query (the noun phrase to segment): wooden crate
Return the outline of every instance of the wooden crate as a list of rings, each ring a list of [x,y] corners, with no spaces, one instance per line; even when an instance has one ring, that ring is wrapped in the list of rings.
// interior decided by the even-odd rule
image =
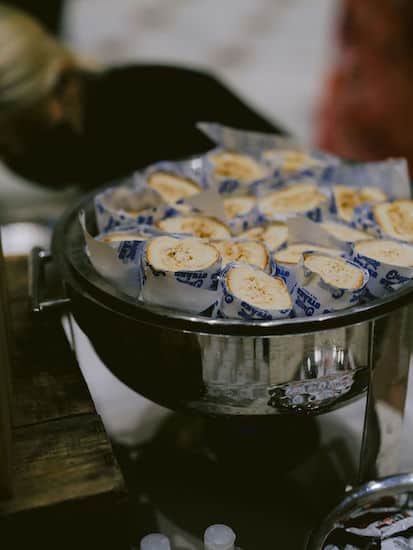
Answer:
[[[11,471],[11,399],[10,366],[10,354],[11,340],[10,319],[8,297],[5,264],[1,244],[1,233],[0,235],[0,500],[7,498],[11,492],[11,480],[12,476]]]

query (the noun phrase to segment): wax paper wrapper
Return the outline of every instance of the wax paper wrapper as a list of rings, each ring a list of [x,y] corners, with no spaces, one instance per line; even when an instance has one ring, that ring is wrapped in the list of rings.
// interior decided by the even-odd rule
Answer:
[[[93,266],[97,272],[110,281],[124,293],[138,299],[142,282],[142,267],[141,260],[145,244],[147,239],[158,233],[155,229],[147,226],[138,226],[125,228],[121,228],[118,232],[125,232],[125,239],[115,243],[106,243],[101,240],[103,235],[107,235],[110,231],[100,235],[96,238],[92,237],[86,228],[84,211],[79,214],[79,220],[82,227],[86,245],[87,254]],[[128,233],[135,233],[140,233],[142,236],[141,240],[134,238],[131,241],[128,237]]]
[[[336,311],[356,305],[359,301],[368,282],[369,278],[368,272],[357,264],[349,260],[344,260],[348,263],[362,270],[363,278],[363,282],[359,289],[353,290],[339,288],[331,285],[324,281],[320,275],[312,271],[304,265],[304,256],[303,254],[296,271],[296,283],[291,292],[294,305],[294,313],[298,316],[312,316]],[[319,254],[315,252],[309,252],[304,255]]]
[[[404,285],[410,283],[413,278],[413,267],[403,267],[392,265],[388,263],[379,261],[357,252],[355,243],[351,248],[351,257],[353,261],[364,269],[368,271],[369,275],[369,279],[366,288],[365,296],[371,298],[379,298],[390,294],[390,293],[399,289]],[[413,249],[413,246],[403,243],[402,245]]]
[[[218,301],[218,278],[221,271],[221,257],[219,256],[217,261],[207,268],[199,270],[183,271],[168,271],[155,269],[148,259],[146,252],[151,241],[147,241],[142,257],[143,275],[143,281],[140,299],[145,302],[183,311],[195,313],[202,313]]]
[[[246,264],[233,262],[229,264],[223,269],[219,279],[219,285],[221,292],[220,302],[214,313],[215,316],[220,316],[226,318],[232,318],[246,320],[270,320],[284,318],[291,316],[292,311],[292,307],[285,309],[267,310],[259,308],[236,296],[229,288],[227,278],[229,273],[234,267],[241,266],[245,266]],[[248,266],[257,271],[261,271],[257,268],[248,264]]]
[[[319,224],[307,218],[296,217],[287,220],[288,232],[288,244],[307,242],[320,246],[332,248],[336,248],[345,249],[345,244],[332,236]],[[348,225],[343,222],[343,225]]]

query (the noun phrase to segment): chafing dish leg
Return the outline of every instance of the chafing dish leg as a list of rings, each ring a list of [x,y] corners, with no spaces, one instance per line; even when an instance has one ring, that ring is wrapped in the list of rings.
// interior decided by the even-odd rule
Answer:
[[[369,339],[369,380],[364,422],[359,470],[359,482],[398,473],[400,472],[400,450],[410,361],[412,349],[411,336],[413,307],[408,306],[387,317],[378,319],[370,323]]]

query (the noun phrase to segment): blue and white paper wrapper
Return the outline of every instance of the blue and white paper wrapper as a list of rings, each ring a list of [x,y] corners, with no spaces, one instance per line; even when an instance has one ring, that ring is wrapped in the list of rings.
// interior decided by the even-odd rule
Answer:
[[[180,213],[179,205],[174,206],[168,205],[164,202],[160,194],[154,189],[149,188],[139,175],[135,175],[135,182],[131,185],[123,185],[111,187],[96,195],[94,199],[96,220],[97,225],[100,232],[107,232],[123,225],[140,224],[153,225],[157,221],[163,218]],[[136,211],[136,215],[127,211],[128,209]]]
[[[239,263],[230,263],[223,269],[219,279],[219,285],[221,292],[220,301],[215,310],[215,315],[226,318],[230,318],[246,320],[271,320],[290,317],[292,312],[292,308],[281,310],[267,310],[257,307],[238,297],[228,288],[227,277],[232,268],[239,266],[246,266],[257,271],[263,271],[249,264]]]
[[[104,242],[113,248],[118,249],[121,242],[138,240],[145,241],[155,236],[165,234],[153,226],[145,224],[130,224],[132,225],[119,226],[113,229],[108,230],[101,233],[96,236],[95,239]],[[119,235],[123,238],[112,242],[103,240],[113,234]],[[134,235],[139,235],[143,238],[135,238]]]
[[[352,246],[352,259],[356,265],[359,265],[369,273],[369,279],[366,288],[365,296],[368,298],[380,298],[387,295],[399,289],[404,285],[412,281],[413,277],[413,267],[402,267],[379,261],[359,253],[355,249],[355,245]],[[404,243],[402,245],[413,249],[413,247]]]
[[[374,237],[380,239],[382,238],[387,239],[396,240],[393,236],[386,235],[386,233],[376,220],[375,211],[375,205],[366,203],[356,207],[353,213],[352,224],[355,228],[362,230]],[[389,204],[395,201],[389,201],[384,204]],[[403,239],[396,239],[401,241]]]
[[[288,242],[280,250],[284,249],[290,245],[298,243],[309,243],[309,247],[308,251],[311,251],[311,245],[321,246],[329,248],[334,248],[334,244],[327,234],[322,230],[320,225],[312,221],[306,217],[295,217],[287,220],[288,234]],[[284,263],[276,260],[275,255],[278,251],[275,251],[273,255],[273,274],[278,277],[284,280],[290,292],[296,283],[296,273],[298,268],[298,264],[290,263]]]
[[[365,203],[355,208],[353,212],[352,221],[351,225],[357,229],[362,230],[366,232],[376,238],[383,238],[384,236],[383,231],[375,219],[374,212],[374,205],[368,204],[370,203]]]
[[[355,164],[345,164],[343,163],[332,166],[323,174],[320,183],[328,187],[335,184],[348,186],[356,188],[371,187],[376,187],[386,193],[389,198],[396,199],[400,199],[411,198],[410,182],[407,163],[405,159],[392,159],[380,162],[376,162]],[[337,208],[333,202],[331,214],[337,214]]]
[[[259,214],[260,223],[265,223],[273,221],[286,221],[290,219],[300,217],[305,217],[315,222],[321,222],[329,217],[329,208],[331,191],[326,187],[319,187],[317,179],[313,176],[310,177],[306,174],[298,174],[281,183],[271,180],[265,181],[258,185],[255,189],[258,199],[257,207]],[[297,184],[304,184],[309,183],[315,185],[319,193],[325,196],[325,201],[314,207],[310,208],[306,211],[297,212],[281,213],[271,215],[263,212],[259,201],[263,199],[268,195],[275,191],[281,191]]]
[[[258,209],[257,204],[255,204],[250,210],[242,214],[239,214],[231,218],[227,218],[226,222],[230,229],[233,235],[237,235],[240,233],[258,225],[266,221]],[[234,194],[223,198],[235,198],[239,196],[241,197],[244,195],[235,193]]]
[[[304,316],[311,316],[328,313],[348,308],[357,304],[365,289],[369,279],[369,273],[358,264],[349,260],[345,261],[361,270],[363,274],[363,283],[359,289],[355,290],[343,289],[335,287],[325,282],[320,275],[307,268],[304,264],[304,255],[302,255],[296,274],[296,283],[291,292],[293,300],[293,306],[295,315],[299,317]],[[311,254],[320,254],[316,252],[310,252],[305,255]]]
[[[145,238],[128,240],[128,231],[131,232],[131,228],[122,230],[125,234],[125,240],[114,243],[106,243],[101,240],[102,234],[95,238],[90,235],[86,228],[84,211],[79,214],[79,220],[82,227],[86,245],[87,254],[93,266],[97,272],[110,281],[120,290],[126,294],[137,299],[139,295],[142,282],[142,256],[146,242]],[[154,234],[148,226],[135,226],[133,233],[141,232],[148,235],[148,238]]]
[[[192,181],[198,184],[202,189],[206,189],[208,186],[208,181],[204,166],[204,160],[200,157],[182,161],[161,161],[151,165],[144,170],[142,176],[146,181],[153,173],[162,172],[172,174]]]
[[[168,271],[155,269],[147,259],[146,250],[151,241],[147,241],[142,257],[143,281],[140,299],[146,303],[159,305],[170,308],[193,313],[201,313],[215,304],[218,298],[218,278],[221,271],[221,257],[212,265],[208,268],[200,270],[183,271]]]
[[[297,273],[300,269],[300,263],[286,263],[277,261],[273,254],[273,268],[272,275],[281,278],[286,284],[291,293],[296,284],[297,280]],[[314,250],[309,243],[308,249],[301,254],[307,254],[311,252],[316,252],[320,254],[325,254],[325,252],[314,251]],[[346,253],[343,249],[341,257],[345,257]]]
[[[245,152],[229,151],[221,148],[217,148],[208,152],[203,158],[203,169],[205,173],[209,187],[215,187],[220,194],[227,195],[235,192],[253,190],[255,186],[266,180],[272,176],[270,168],[252,155]],[[211,158],[212,156],[224,153],[234,153],[247,155],[263,170],[263,175],[250,181],[242,181],[233,177],[224,177],[218,176],[214,173],[216,168]]]

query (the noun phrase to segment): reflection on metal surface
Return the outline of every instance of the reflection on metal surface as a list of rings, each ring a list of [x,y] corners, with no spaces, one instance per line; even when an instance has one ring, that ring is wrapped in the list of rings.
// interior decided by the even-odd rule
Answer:
[[[364,431],[363,436],[363,447],[361,453],[359,479],[361,481],[375,477],[388,475],[399,472],[399,456],[409,372],[409,367],[411,362],[413,341],[412,335],[413,323],[413,306],[407,306],[392,314],[377,320],[371,323],[370,357],[369,361],[370,375],[368,397],[366,406]],[[392,427],[386,426],[379,413],[383,409],[383,405],[394,412],[393,417],[399,419],[392,423]]]
[[[269,388],[270,399],[269,404],[277,409],[298,412],[314,412],[336,403],[350,392],[355,384],[357,376],[360,381],[360,371],[365,371],[366,365],[356,366],[352,350],[332,345],[333,346],[316,347],[308,353],[296,370],[295,378],[299,380],[273,386]],[[365,382],[358,386],[356,394],[362,393],[366,387]]]

